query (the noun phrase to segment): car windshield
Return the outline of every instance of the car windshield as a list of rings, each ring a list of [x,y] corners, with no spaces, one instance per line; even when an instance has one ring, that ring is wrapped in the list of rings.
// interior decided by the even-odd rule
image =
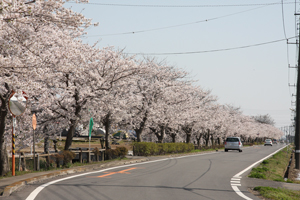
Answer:
[[[227,138],[226,141],[229,142],[239,142],[239,139],[237,138]]]
[[[266,142],[270,142],[272,140],[268,139],[267,138]]]

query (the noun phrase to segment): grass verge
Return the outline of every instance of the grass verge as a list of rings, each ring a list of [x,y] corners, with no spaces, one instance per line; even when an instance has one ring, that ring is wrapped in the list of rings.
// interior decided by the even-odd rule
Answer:
[[[254,190],[259,192],[262,197],[270,199],[275,200],[299,200],[300,198],[300,191],[289,190],[284,188],[280,188],[264,187],[258,186],[260,187],[255,187]]]
[[[271,180],[275,181],[286,182],[283,178],[289,162],[292,151],[292,147],[291,146],[287,146],[287,147],[275,154],[271,157],[265,160],[257,167],[252,169],[249,176],[251,178],[255,178]],[[287,180],[287,182],[292,182],[289,180]]]

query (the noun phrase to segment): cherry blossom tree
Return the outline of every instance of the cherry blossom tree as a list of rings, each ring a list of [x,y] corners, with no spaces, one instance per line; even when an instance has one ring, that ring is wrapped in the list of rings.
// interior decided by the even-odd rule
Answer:
[[[137,100],[132,92],[132,85],[136,84],[136,79],[137,75],[143,71],[143,66],[137,61],[132,57],[126,57],[121,51],[115,52],[110,50],[104,53],[103,57],[98,58],[99,62],[96,67],[93,71],[93,80],[91,85],[92,89],[90,92],[94,97],[90,103],[94,106],[91,106],[94,108],[91,114],[98,121],[102,123],[105,128],[106,133],[105,136],[105,145],[106,149],[110,149],[109,140],[110,142],[109,136],[111,132],[111,126],[119,124],[119,125],[128,120],[125,119],[130,119],[129,110]]]
[[[183,107],[184,115],[181,116],[181,121],[180,125],[184,133],[185,133],[186,143],[190,143],[192,137],[199,129],[195,127],[195,125],[207,117],[208,111],[212,110],[212,106],[213,106],[216,99],[214,96],[210,95],[210,91],[206,91],[202,89],[199,87],[195,87],[188,90],[184,90],[187,92],[187,96],[189,96],[189,102],[186,102]]]
[[[5,127],[8,121],[6,119],[8,114],[7,109],[7,102],[12,90],[19,92],[21,90],[26,92],[30,97],[44,93],[47,89],[38,81],[43,79],[45,75],[52,74],[48,71],[56,64],[55,55],[59,54],[58,48],[66,45],[65,38],[74,38],[83,34],[83,30],[91,24],[90,20],[85,19],[83,15],[75,13],[70,10],[63,7],[64,0],[50,0],[46,1],[42,0],[31,1],[23,0],[12,1],[8,0],[3,0],[0,5],[0,97],[1,101],[0,136],[0,160],[0,174],[5,174],[7,171],[4,166],[4,155],[6,151],[4,143],[4,135]]]
[[[260,115],[254,116],[252,118],[256,121],[263,124],[269,124],[274,126],[275,124],[274,119],[273,121],[272,117],[268,114],[264,115]]]
[[[187,73],[178,69],[157,62],[153,59],[147,59],[142,63],[145,67],[144,73],[139,74],[135,86],[134,84],[133,94],[135,94],[137,100],[135,105],[130,109],[130,113],[132,117],[132,119],[130,123],[132,128],[134,129],[137,135],[137,141],[140,142],[142,134],[145,129],[149,128],[152,123],[156,126],[151,129],[153,130],[158,128],[156,121],[160,120],[160,126],[165,127],[168,123],[167,118],[164,122],[161,117],[163,113],[167,114],[167,108],[164,106],[170,106],[167,99],[174,93],[170,93],[172,87],[173,88],[179,87],[177,84],[179,80],[184,78]],[[164,134],[164,131],[158,131]],[[159,133],[156,131],[157,135]]]
[[[23,130],[17,142],[24,146],[32,142],[30,135],[31,112],[33,108],[38,111],[39,125],[38,132],[42,138],[45,133],[54,134],[63,128],[68,128],[68,133],[65,145],[66,150],[70,148],[75,130],[79,123],[87,125],[90,117],[94,117],[96,121],[102,123],[106,131],[106,148],[109,148],[109,136],[112,126],[124,126],[135,130],[139,142],[144,131],[152,130],[159,142],[163,142],[166,134],[172,138],[174,143],[176,137],[183,137],[188,144],[194,137],[200,146],[200,140],[206,140],[206,146],[210,140],[213,145],[215,140],[224,139],[228,136],[241,136],[244,140],[256,137],[258,132],[261,138],[279,138],[283,133],[275,128],[273,121],[268,115],[251,118],[242,114],[239,109],[226,105],[222,106],[217,103],[215,97],[187,78],[188,73],[149,58],[139,61],[134,57],[125,56],[123,52],[110,47],[99,49],[83,43],[79,38],[85,34],[86,28],[92,25],[91,20],[86,18],[81,14],[64,7],[64,0],[3,0],[0,4],[0,176],[8,172],[8,162],[5,145],[9,144],[11,121],[7,106],[9,98],[13,91],[21,94],[24,90],[29,97],[29,105],[26,113],[18,118],[18,129]],[[84,3],[88,0],[78,0],[79,3]]]

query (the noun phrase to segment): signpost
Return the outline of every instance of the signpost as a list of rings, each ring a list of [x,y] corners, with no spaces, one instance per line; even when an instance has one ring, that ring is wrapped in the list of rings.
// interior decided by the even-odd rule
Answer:
[[[33,158],[34,164],[34,166],[33,167],[35,172],[36,168],[36,164],[35,149],[35,131],[37,122],[36,120],[36,116],[34,113],[32,119],[33,133],[33,156],[34,160]]]
[[[89,123],[89,152],[90,150],[90,146],[91,134],[93,126],[93,119],[91,116]],[[89,156],[89,162],[90,160],[90,153],[88,154]]]
[[[27,107],[27,102],[28,98],[25,92],[22,92],[22,94],[15,93],[15,91],[12,91],[12,93],[9,99],[9,102],[8,107],[13,117],[12,132],[12,176],[15,176],[15,135],[16,121],[16,117],[22,115],[25,111]]]

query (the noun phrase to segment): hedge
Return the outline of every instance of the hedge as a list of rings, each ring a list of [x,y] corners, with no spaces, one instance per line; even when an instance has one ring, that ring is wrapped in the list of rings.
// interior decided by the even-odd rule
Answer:
[[[134,154],[134,155],[139,156],[145,156],[158,155],[162,155],[176,153],[180,153],[191,152],[193,149],[194,151],[194,145],[190,143],[189,144],[185,143],[162,143],[144,142],[136,142],[133,144]]]

